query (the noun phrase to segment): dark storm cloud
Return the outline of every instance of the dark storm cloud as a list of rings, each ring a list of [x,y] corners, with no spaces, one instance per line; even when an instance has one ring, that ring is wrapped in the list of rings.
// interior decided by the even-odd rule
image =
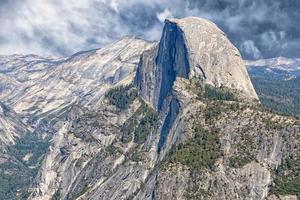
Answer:
[[[230,39],[240,50],[244,58],[249,59],[280,56],[295,57],[300,57],[300,28],[299,24],[300,18],[300,0],[294,0],[171,0],[129,0],[125,1],[117,0],[87,0],[83,1],[73,0],[25,0],[21,1],[15,0],[0,0],[0,43],[0,54],[21,53],[29,53],[63,55],[69,55],[78,51],[97,48],[122,37],[126,35],[134,35],[153,40],[159,39],[163,25],[163,20],[167,17],[174,17],[197,16],[207,18],[215,22],[227,34]]]
[[[294,43],[300,44],[300,28],[298,24],[300,19],[300,1],[294,0],[254,0],[250,1],[242,0],[213,0],[199,1],[189,0],[189,7],[193,8],[195,7],[200,11],[198,13],[210,11],[210,15],[209,18],[219,25],[226,33],[236,46],[241,50],[244,57],[248,58],[269,57],[280,56],[299,57],[300,53],[300,49],[299,45],[294,45]]]

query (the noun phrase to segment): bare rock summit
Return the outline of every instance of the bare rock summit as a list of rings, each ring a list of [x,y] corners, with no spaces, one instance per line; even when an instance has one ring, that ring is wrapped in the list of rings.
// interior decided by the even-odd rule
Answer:
[[[243,96],[250,99],[259,99],[254,89],[247,72],[245,63],[242,58],[237,48],[229,41],[224,32],[219,29],[214,23],[205,19],[194,17],[188,17],[181,19],[166,19],[164,28],[161,39],[158,45],[147,51],[143,55],[140,62],[136,80],[142,97],[157,109],[161,109],[162,102],[172,87],[176,77],[191,78],[197,76],[202,76],[206,83],[218,87],[227,87],[237,91]]]

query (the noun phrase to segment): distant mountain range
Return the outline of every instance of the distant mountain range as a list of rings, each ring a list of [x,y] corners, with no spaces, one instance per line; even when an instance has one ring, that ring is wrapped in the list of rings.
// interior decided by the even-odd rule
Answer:
[[[246,61],[248,67],[248,71],[250,75],[252,82],[261,101],[265,106],[275,111],[292,115],[300,115],[300,59],[294,58],[295,59],[289,58],[279,57],[277,58],[265,59],[253,61]]]
[[[285,80],[289,80],[300,76],[300,58],[293,58],[295,59],[282,57],[276,57],[278,58],[264,59],[252,61],[246,61],[247,66],[249,71],[252,76],[271,76],[274,78],[276,78]]]

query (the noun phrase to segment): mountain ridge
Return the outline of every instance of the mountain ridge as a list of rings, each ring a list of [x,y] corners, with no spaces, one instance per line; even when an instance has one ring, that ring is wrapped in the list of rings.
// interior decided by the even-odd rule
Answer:
[[[22,88],[15,93],[6,89],[2,99],[18,113],[29,126],[35,128],[34,140],[43,136],[51,136],[50,140],[36,147],[43,153],[32,157],[37,158],[42,155],[42,159],[23,161],[29,169],[34,163],[37,169],[34,175],[34,180],[21,189],[26,193],[17,193],[16,197],[35,200],[46,199],[136,199],[156,200],[169,199],[268,199],[277,200],[287,198],[297,198],[298,193],[285,185],[292,186],[297,185],[297,170],[292,170],[285,164],[295,160],[295,169],[298,167],[300,122],[297,118],[278,115],[266,110],[260,105],[247,73],[245,64],[237,50],[216,26],[206,20],[191,18],[167,20],[160,43],[150,43],[140,40],[126,38],[101,49],[75,54],[74,58],[60,64],[42,74],[30,71],[26,82],[28,89]],[[14,149],[17,158],[27,158],[34,150]],[[17,71],[5,75],[9,79],[18,81],[19,73],[27,71]],[[24,143],[17,140],[15,148]],[[11,172],[5,167],[1,174]],[[9,88],[5,83],[0,83],[3,88]],[[35,79],[44,81],[35,83]],[[36,65],[43,68],[48,66]]]
[[[190,78],[197,76],[202,77],[206,83],[210,84],[216,87],[225,87],[236,90],[249,99],[258,99],[246,70],[246,66],[238,51],[224,35],[224,33],[215,25],[211,22],[199,18],[190,17],[178,20],[166,20],[160,43],[155,47],[144,53],[140,62],[137,74],[136,83],[144,100],[149,102],[155,109],[161,109],[163,100],[172,88],[173,83],[177,77]],[[151,82],[146,81],[151,80]]]
[[[296,58],[292,58],[276,57],[278,58],[264,59],[263,59],[255,61],[246,61],[248,68],[249,71],[255,75],[271,75],[279,79],[288,80],[290,80],[300,76],[300,59]]]

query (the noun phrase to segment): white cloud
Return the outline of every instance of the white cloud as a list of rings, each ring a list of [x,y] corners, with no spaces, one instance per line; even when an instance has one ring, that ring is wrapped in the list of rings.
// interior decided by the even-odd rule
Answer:
[[[11,4],[14,6],[0,13],[0,39],[2,43],[0,47],[0,54],[7,54],[20,53],[27,54],[31,53],[44,55],[47,54],[53,54],[58,55],[65,54],[69,55],[78,51],[96,48],[98,48],[108,43],[127,35],[135,35],[138,27],[130,27],[130,21],[125,23],[122,17],[125,14],[131,14],[131,8],[137,5],[153,9],[155,17],[155,7],[159,4],[163,6],[169,3],[156,0],[147,0],[143,1],[133,0],[126,1],[110,0],[86,0],[82,1],[74,0],[25,0],[18,3]],[[147,27],[140,31],[142,37],[153,40],[159,39],[162,26],[159,22],[155,22],[152,26]],[[160,17],[167,17],[171,15],[169,9],[165,12],[160,14]],[[144,21],[140,21],[142,26]],[[145,13],[140,13],[141,16]]]
[[[280,41],[281,39],[279,38],[285,36],[279,33],[277,37],[277,34],[273,31],[266,31],[268,32],[264,32],[261,36],[261,41],[263,45],[269,49],[276,48],[278,46],[280,46]]]
[[[119,5],[117,0],[111,0],[110,5],[112,9],[118,13],[119,13],[118,5],[119,7]]]
[[[167,18],[189,16],[202,16],[206,18],[212,19],[211,15],[207,12],[201,12],[196,8],[190,8],[186,1],[178,0],[169,1],[167,0],[129,0],[125,1],[115,0],[86,0],[82,1],[74,0],[25,0],[18,3],[13,3],[11,7],[4,12],[0,13],[0,41],[3,40],[3,44],[0,47],[0,54],[4,54],[21,53],[26,54],[31,53],[43,55],[48,54],[59,55],[63,54],[68,55],[83,50],[98,48],[108,43],[127,35],[137,35],[152,40],[159,40],[163,25],[163,21]],[[129,17],[129,19],[124,19],[124,17]]]
[[[50,1],[52,0],[26,0],[15,9],[8,12],[0,14],[0,23],[1,27],[0,32],[0,38],[5,40],[0,49],[0,54],[24,53],[25,54],[31,53],[40,54],[61,54],[64,50],[67,55],[78,51],[100,47],[109,42],[130,33],[130,30],[120,23],[119,15],[115,14],[118,5],[109,1],[103,2],[95,0],[78,1],[72,0]],[[91,38],[94,43],[88,43]]]
[[[288,17],[281,12],[276,3],[268,3],[257,0],[249,3],[249,1],[233,0],[229,7],[223,9],[217,7],[221,5],[219,0],[204,0],[202,1],[192,0],[118,0],[11,0],[6,4],[0,6],[0,54],[4,54],[21,53],[26,54],[31,53],[38,54],[69,55],[78,51],[92,49],[101,47],[126,35],[134,35],[152,40],[159,40],[163,26],[163,22],[166,18],[190,16],[197,16],[209,19],[217,23],[227,34],[234,43],[241,47],[242,52],[250,55],[249,52],[254,52],[253,56],[258,56],[265,55],[265,49],[282,48],[288,41],[289,32],[275,29],[273,33],[267,33],[268,22],[275,17],[272,14],[275,9],[276,15],[282,22]],[[261,53],[256,45],[253,45],[259,41],[262,41],[258,48],[264,48]],[[267,22],[264,31],[264,22]],[[279,39],[281,43],[276,43]],[[285,25],[282,23],[277,26]],[[286,43],[282,43],[283,39]]]
[[[257,47],[256,47],[255,43],[251,40],[247,40],[243,42],[240,48],[248,54],[250,55],[254,55],[252,56],[256,59],[260,59],[262,57],[261,53]]]
[[[169,9],[166,9],[162,12],[156,14],[158,15],[156,15],[158,19],[160,22],[164,22],[165,19],[169,18],[173,18],[173,16]]]

